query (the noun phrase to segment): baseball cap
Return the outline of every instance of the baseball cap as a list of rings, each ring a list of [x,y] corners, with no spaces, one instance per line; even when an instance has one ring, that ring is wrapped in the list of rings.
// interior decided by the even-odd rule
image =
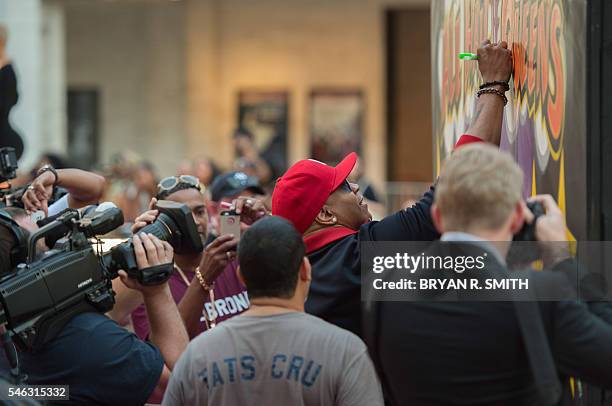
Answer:
[[[223,197],[234,196],[248,189],[257,194],[265,194],[259,183],[258,177],[249,176],[242,172],[230,172],[225,174],[221,175],[214,179],[209,189],[210,191],[212,200],[216,202],[220,201]]]
[[[316,160],[310,159],[302,160],[291,166],[283,176],[277,180],[272,197],[272,214],[280,216],[292,222],[298,231],[303,234],[311,225],[328,198],[346,179],[352,170],[357,160],[357,153],[351,152],[337,166],[333,167]]]

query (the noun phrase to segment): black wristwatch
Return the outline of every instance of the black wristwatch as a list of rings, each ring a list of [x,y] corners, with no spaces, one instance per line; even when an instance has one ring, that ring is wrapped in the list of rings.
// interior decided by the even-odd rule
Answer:
[[[52,172],[55,178],[53,185],[53,187],[57,186],[59,179],[59,177],[56,169],[52,166],[48,164],[47,164],[43,166],[37,171],[37,177],[41,175],[46,172]]]

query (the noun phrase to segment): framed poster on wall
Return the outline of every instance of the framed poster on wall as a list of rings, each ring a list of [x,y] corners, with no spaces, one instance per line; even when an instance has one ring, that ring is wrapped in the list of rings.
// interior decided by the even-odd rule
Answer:
[[[287,91],[275,91],[245,90],[238,93],[238,127],[246,129],[254,135],[255,144],[262,157],[271,167],[274,179],[285,171],[287,167],[287,143],[288,121],[288,105],[289,97]]]
[[[363,92],[358,89],[313,89],[310,94],[309,106],[310,110],[310,130],[311,158],[333,165],[337,164],[344,156],[353,151],[361,153],[363,134],[363,128],[365,104]]]

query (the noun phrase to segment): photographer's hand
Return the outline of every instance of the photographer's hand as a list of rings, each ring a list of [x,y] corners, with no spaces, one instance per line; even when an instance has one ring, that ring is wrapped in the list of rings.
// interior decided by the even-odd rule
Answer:
[[[138,268],[140,270],[150,267],[173,262],[173,248],[168,242],[159,240],[158,238],[149,234],[143,233],[134,235],[132,239],[133,243],[134,251]],[[129,277],[125,271],[119,270],[119,277],[126,287],[140,291],[146,297],[147,294],[154,293],[161,290],[167,289],[167,283],[151,286],[145,286],[141,284],[135,279]]]
[[[262,200],[252,197],[244,197],[242,196],[232,202],[232,207],[240,217],[241,222],[250,225],[267,215],[267,210]]]
[[[231,259],[233,259],[235,255],[235,251],[238,244],[238,240],[236,236],[230,235],[222,235],[217,238],[205,248],[199,267],[200,272],[205,281],[209,284],[215,281],[217,277],[221,274]]]
[[[136,234],[138,231],[147,225],[153,223],[159,214],[159,211],[154,208],[157,202],[157,198],[152,198],[149,204],[149,210],[141,214],[135,219],[134,223],[131,228],[132,234]]]
[[[537,241],[539,241],[543,252],[544,262],[550,266],[563,260],[570,257],[569,247],[565,221],[563,214],[551,195],[537,195],[527,200],[539,202],[545,208],[545,214],[539,217],[536,223],[535,234]]]
[[[78,208],[97,203],[103,194],[105,185],[105,178],[94,173],[72,168],[56,169],[58,175],[57,180],[52,171],[46,171],[37,176],[23,195],[22,199],[25,209],[29,211],[42,210],[48,215],[48,201],[52,195],[54,186],[59,186],[65,188],[68,192],[68,207],[73,208]]]
[[[226,268],[229,262],[235,255],[235,249],[238,243],[237,237],[229,235],[223,235],[218,237],[210,244],[206,248],[204,252],[198,268],[202,277],[207,284],[211,285]],[[200,332],[200,318],[204,309],[204,305],[209,299],[209,291],[203,289],[198,278],[194,276],[185,294],[178,305],[179,312],[182,318],[188,333],[191,338],[197,336]]]
[[[53,186],[55,181],[55,177],[52,172],[47,171],[35,178],[22,196],[22,200],[25,210],[29,212],[33,212],[37,210],[43,210],[47,215],[48,211],[48,201],[53,192]]]

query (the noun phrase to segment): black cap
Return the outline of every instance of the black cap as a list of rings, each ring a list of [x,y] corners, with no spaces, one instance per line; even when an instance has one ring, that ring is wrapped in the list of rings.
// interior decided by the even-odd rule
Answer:
[[[221,199],[225,197],[238,195],[245,190],[250,190],[257,194],[265,194],[259,183],[258,177],[249,176],[242,172],[230,172],[216,177],[208,190],[210,190],[212,200],[216,202],[220,201]]]

